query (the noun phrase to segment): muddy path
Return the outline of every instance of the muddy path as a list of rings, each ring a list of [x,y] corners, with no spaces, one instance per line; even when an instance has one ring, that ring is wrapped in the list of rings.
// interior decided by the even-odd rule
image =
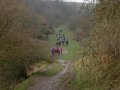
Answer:
[[[70,66],[70,62],[66,62],[62,60],[58,60],[58,64],[59,62],[64,68],[61,72],[54,76],[50,77],[42,77],[36,78],[36,81],[35,79],[34,84],[28,87],[28,90],[65,90],[65,83],[69,81],[67,80],[64,81],[63,78],[67,76],[68,74],[69,76],[71,71]]]

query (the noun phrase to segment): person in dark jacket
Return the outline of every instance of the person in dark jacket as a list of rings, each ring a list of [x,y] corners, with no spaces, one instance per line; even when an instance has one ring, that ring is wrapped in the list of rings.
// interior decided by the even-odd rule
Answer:
[[[69,42],[70,41],[66,40],[66,44],[68,47]]]

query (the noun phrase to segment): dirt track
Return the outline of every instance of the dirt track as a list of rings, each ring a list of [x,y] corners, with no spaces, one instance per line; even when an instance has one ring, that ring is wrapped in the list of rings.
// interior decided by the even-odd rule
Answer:
[[[29,87],[28,90],[66,90],[65,87],[65,85],[64,84],[68,81],[65,80],[64,82],[63,78],[70,72],[69,68],[70,70],[69,66],[70,68],[70,63],[68,62],[66,62],[62,60],[58,60],[59,63],[63,65],[64,68],[63,71],[62,71],[56,75],[51,77],[40,77],[35,80],[35,84]]]

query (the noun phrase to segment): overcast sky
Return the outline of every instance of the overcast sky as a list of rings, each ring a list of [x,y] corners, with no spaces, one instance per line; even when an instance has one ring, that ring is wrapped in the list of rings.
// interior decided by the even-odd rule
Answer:
[[[63,1],[74,2],[83,2],[83,0],[65,0]]]
[[[87,3],[89,1],[90,2],[94,1],[94,2],[98,0],[62,0],[68,2],[86,2]]]

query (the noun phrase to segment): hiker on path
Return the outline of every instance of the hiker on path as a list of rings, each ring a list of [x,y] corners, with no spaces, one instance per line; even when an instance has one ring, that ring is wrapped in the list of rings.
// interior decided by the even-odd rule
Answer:
[[[69,42],[67,39],[65,42],[68,47]]]
[[[55,48],[52,48],[51,51],[51,56],[54,56],[55,52]]]
[[[59,29],[59,33],[62,33],[63,30],[61,29]]]
[[[56,42],[56,46],[60,46],[59,47],[61,46],[61,42],[59,40]]]
[[[63,49],[60,47],[59,46],[60,54],[64,53],[63,52]]]

